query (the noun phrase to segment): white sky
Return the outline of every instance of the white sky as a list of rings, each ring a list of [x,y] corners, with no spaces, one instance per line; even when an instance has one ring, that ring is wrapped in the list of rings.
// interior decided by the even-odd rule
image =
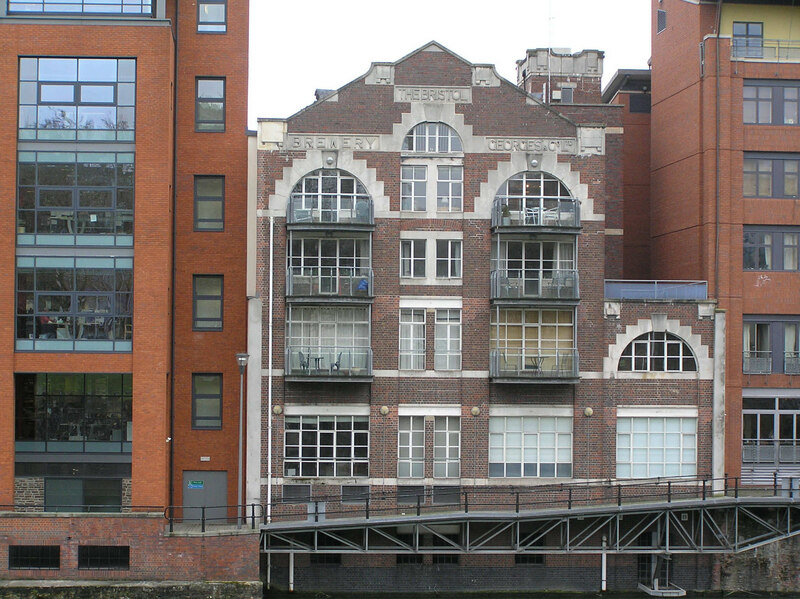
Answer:
[[[516,82],[516,60],[524,58],[526,49],[540,47],[570,48],[574,52],[583,49],[599,49],[605,52],[603,86],[607,83],[617,69],[646,68],[650,52],[650,0],[404,0],[394,3],[378,0],[250,0],[250,32],[249,127],[255,130],[257,117],[283,118],[291,115],[314,101],[315,88],[337,89],[366,73],[372,62],[393,62],[430,41],[435,40],[470,62],[495,64],[499,75]]]

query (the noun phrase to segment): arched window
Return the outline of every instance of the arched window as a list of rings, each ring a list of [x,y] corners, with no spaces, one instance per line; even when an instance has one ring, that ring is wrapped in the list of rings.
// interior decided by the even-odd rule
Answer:
[[[633,340],[622,353],[618,367],[618,371],[651,372],[693,372],[697,370],[696,360],[688,344],[680,338],[673,334],[665,332],[651,332],[642,335]]]
[[[568,189],[559,179],[547,173],[536,171],[526,171],[512,176],[501,185],[495,197],[495,216],[504,219],[494,224],[554,226],[574,227],[579,225],[577,202]]]
[[[440,122],[424,122],[415,126],[404,139],[402,150],[406,151],[426,153],[447,153],[463,151],[461,141],[457,133],[449,126]]]
[[[371,223],[371,204],[370,197],[365,187],[358,179],[344,171],[331,169],[319,169],[308,174],[295,185],[290,196],[288,215],[289,222],[313,222],[336,223],[344,222],[363,223]]]

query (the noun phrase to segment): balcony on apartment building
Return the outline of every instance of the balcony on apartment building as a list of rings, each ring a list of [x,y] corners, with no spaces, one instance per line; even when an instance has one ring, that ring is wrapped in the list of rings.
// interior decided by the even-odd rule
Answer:
[[[800,40],[763,39],[756,37],[746,37],[738,38],[734,35],[731,51],[731,61],[750,61],[800,63]]]
[[[287,269],[286,288],[286,294],[292,301],[317,301],[322,298],[331,301],[349,302],[353,301],[368,300],[373,297],[373,272],[371,268],[365,267],[291,267]]]
[[[745,350],[743,353],[743,374],[766,374],[779,373],[780,371],[773,367],[779,367],[779,364],[773,364],[773,358],[772,351]],[[783,354],[783,373],[794,375],[800,374],[800,352],[794,351],[785,351]]]
[[[369,197],[347,198],[337,195],[323,196],[320,201],[309,201],[308,197],[292,195],[289,200],[287,208],[287,224],[294,229],[328,229],[333,228],[349,230],[356,230],[371,229],[374,224],[374,211],[373,204]]]
[[[742,460],[744,464],[761,465],[769,465],[777,467],[784,465],[800,465],[800,440],[794,439],[744,439],[742,449]]]
[[[563,383],[576,382],[579,376],[579,358],[577,349],[543,349],[521,350],[517,348],[495,349],[490,351],[490,376],[495,382],[512,383]]]
[[[80,15],[87,16],[148,17],[153,16],[155,3],[151,0],[8,0],[6,12],[10,15],[34,15],[39,14],[65,16]]]
[[[578,271],[575,269],[557,269],[555,270],[494,270],[491,274],[491,300],[579,300]]]
[[[579,203],[575,198],[549,198],[545,197],[531,198],[505,198],[495,199],[492,214],[492,227],[512,231],[551,230],[576,229],[580,227]]]
[[[285,374],[288,382],[311,381],[338,381],[369,382],[372,378],[372,351],[370,347],[358,347],[351,345],[316,346],[309,344],[291,345],[286,349],[285,363],[286,367]]]
[[[605,280],[604,295],[605,299],[650,300],[706,300],[708,297],[706,281],[679,280]]]

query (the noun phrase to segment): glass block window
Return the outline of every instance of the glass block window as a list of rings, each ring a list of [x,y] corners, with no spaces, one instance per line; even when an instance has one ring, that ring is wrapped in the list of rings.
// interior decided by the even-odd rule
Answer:
[[[434,478],[460,477],[460,416],[435,416],[434,421],[434,443],[433,447],[434,457],[433,462]]]
[[[134,141],[136,86],[136,60],[111,58],[43,58],[20,58],[19,105],[19,140]]]
[[[438,370],[461,370],[461,309],[436,309],[435,316],[435,335],[434,368]]]
[[[617,478],[643,478],[661,476],[694,476],[697,472],[697,418],[691,417],[625,417],[617,419]]]
[[[697,368],[696,360],[688,344],[676,335],[665,332],[650,332],[636,338],[623,351],[619,363],[618,370],[622,371],[653,372],[695,372]]]
[[[56,246],[132,246],[133,240],[135,166],[133,153],[98,152],[69,152],[26,151],[18,153],[17,245]]]
[[[399,358],[399,369],[404,370],[425,370],[425,331],[426,315],[424,309],[408,309],[400,309]]]
[[[571,417],[552,417],[536,416],[514,417],[494,417],[489,418],[489,477],[572,477],[572,432],[573,422]]]
[[[132,258],[49,257],[17,257],[17,350],[84,351],[132,351],[133,267]]]
[[[400,416],[398,430],[398,478],[424,478],[424,457],[425,435],[424,416]]]
[[[365,416],[286,416],[285,421],[284,454],[284,477],[364,477],[369,475],[369,418]]]
[[[418,123],[404,139],[402,147],[402,151],[407,151],[425,153],[445,153],[460,152],[463,150],[460,138],[453,128],[443,123],[433,122]]]

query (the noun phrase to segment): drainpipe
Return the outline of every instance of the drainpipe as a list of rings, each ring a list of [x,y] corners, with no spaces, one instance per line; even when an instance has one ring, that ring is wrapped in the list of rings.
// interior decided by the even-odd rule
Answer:
[[[272,409],[273,397],[272,368],[273,370],[273,319],[274,297],[273,291],[274,279],[274,216],[269,216],[270,226],[269,277],[269,305],[268,316],[269,320],[268,329],[268,424],[267,447],[267,523],[271,523],[272,499],[272,481],[273,477],[272,466],[273,438],[273,413]]]
[[[719,299],[719,259],[720,237],[720,180],[721,134],[720,130],[721,122],[720,109],[721,101],[720,76],[721,72],[720,55],[720,31],[722,0],[718,0],[717,7],[716,30],[715,70],[715,117],[716,121],[715,132],[715,243],[714,266],[714,279],[715,299]]]
[[[174,430],[175,422],[175,354],[176,324],[175,320],[176,310],[176,281],[177,277],[176,256],[176,213],[177,195],[176,190],[177,176],[178,92],[178,16],[179,8],[177,3],[174,8],[174,17],[173,38],[174,42],[173,73],[173,135],[172,194],[172,231],[171,250],[172,268],[171,319],[170,383],[169,464],[169,494],[168,501],[170,506],[174,506],[174,458],[175,436]]]

